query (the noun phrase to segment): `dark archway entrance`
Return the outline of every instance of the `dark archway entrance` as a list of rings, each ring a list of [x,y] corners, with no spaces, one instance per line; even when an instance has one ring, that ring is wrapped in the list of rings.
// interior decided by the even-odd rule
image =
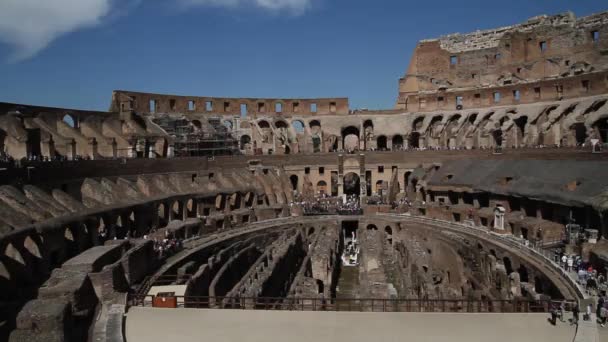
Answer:
[[[387,148],[387,137],[383,135],[382,135],[377,138],[377,146],[378,150],[386,150]]]
[[[347,195],[354,195],[359,196],[360,194],[360,178],[356,173],[350,172],[352,173],[347,173],[344,177],[343,185],[344,187],[344,193]]]
[[[418,148],[420,147],[419,143],[420,137],[420,133],[416,132],[412,132],[409,136],[409,141],[408,141],[410,149],[411,148]]]
[[[296,175],[292,175],[288,178],[290,178],[290,180],[292,187],[293,190],[297,190],[298,182],[298,176]]]

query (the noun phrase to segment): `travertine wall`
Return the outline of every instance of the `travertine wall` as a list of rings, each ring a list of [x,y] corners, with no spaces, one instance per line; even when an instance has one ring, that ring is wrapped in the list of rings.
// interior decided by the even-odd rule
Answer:
[[[399,95],[396,108],[408,111],[431,111],[441,109],[455,109],[457,104],[470,108],[527,103],[607,93],[608,85],[608,58],[604,51],[608,48],[608,12],[604,12],[576,19],[572,12],[553,16],[540,16],[532,18],[521,24],[464,34],[456,34],[420,41],[415,50],[405,75],[399,82]],[[496,101],[493,93],[499,93],[500,98]]]

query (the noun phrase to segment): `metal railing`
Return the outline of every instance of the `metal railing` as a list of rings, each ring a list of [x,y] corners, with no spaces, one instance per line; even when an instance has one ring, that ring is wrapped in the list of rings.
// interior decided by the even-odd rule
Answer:
[[[531,300],[523,299],[501,300],[449,299],[398,299],[366,298],[342,298],[338,299],[314,298],[297,298],[289,297],[285,298],[265,297],[220,297],[198,296],[168,296],[157,297],[150,295],[141,296],[133,295],[129,297],[130,306],[155,307],[155,298],[171,299],[174,304],[173,308],[199,308],[222,309],[263,310],[310,311],[349,311],[372,312],[438,312],[461,313],[518,313],[537,312],[541,313],[550,312],[552,301],[548,300]]]

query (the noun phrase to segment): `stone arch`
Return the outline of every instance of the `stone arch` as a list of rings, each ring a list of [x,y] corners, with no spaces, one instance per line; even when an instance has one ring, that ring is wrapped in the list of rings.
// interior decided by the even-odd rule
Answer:
[[[424,116],[420,116],[415,119],[414,119],[412,123],[412,127],[411,131],[414,132],[421,130],[424,122]]]
[[[385,181],[383,180],[378,180],[375,185],[375,192],[379,194],[380,194],[380,192],[384,190]]]
[[[304,133],[305,129],[304,123],[300,120],[293,120],[292,122],[292,126],[297,134],[299,134]]]
[[[221,211],[223,211],[225,208],[225,203],[224,196],[223,194],[219,194],[216,196],[215,203],[216,210]]]
[[[242,135],[240,139],[240,149],[243,150],[247,149],[247,145],[251,143],[251,137],[248,135]]]
[[[255,199],[255,194],[252,192],[247,192],[245,195],[245,206],[248,207],[252,207]]]
[[[270,126],[270,125],[268,121],[263,119],[257,122],[259,128],[263,129],[268,128],[269,130]]]
[[[587,130],[587,129],[584,124],[585,123],[573,123],[569,128],[572,137],[574,137],[574,140],[577,145],[581,145],[585,143],[588,137]]]
[[[419,148],[420,146],[420,133],[418,132],[411,132],[409,136],[409,138],[408,143],[410,148]]]
[[[196,214],[196,208],[194,199],[191,198],[187,200],[186,205],[186,209],[188,213],[188,217],[194,217]]]
[[[196,120],[196,119],[191,121],[192,125],[194,126],[197,131],[202,129],[202,124],[200,120]]]
[[[387,148],[387,138],[385,135],[381,135],[377,137],[377,146],[378,150],[386,150]]]
[[[360,179],[359,175],[353,172],[348,172],[344,177],[343,185],[344,189],[344,194],[349,195],[354,195],[359,196],[361,191],[360,186]]]
[[[241,205],[241,194],[238,192],[236,192],[230,196],[230,206],[232,210],[236,209],[240,209]]]
[[[79,252],[77,237],[77,235],[75,231],[72,227],[68,226],[64,228],[64,240],[66,244],[66,248],[67,256],[68,259],[77,255]]]
[[[284,120],[279,120],[275,121],[275,126],[277,129],[284,128],[286,128],[285,129],[289,127],[288,123]]]
[[[348,126],[343,128],[341,133],[342,135],[343,148],[346,150],[359,150],[359,142],[360,132],[358,128],[354,126]]]
[[[608,143],[608,119],[606,118],[602,118],[597,120],[592,124],[592,127],[595,132],[597,138],[603,143]]]
[[[404,189],[407,193],[408,191],[408,187],[410,182],[410,178],[412,174],[412,171],[406,171],[404,174],[403,182],[404,186]]]
[[[23,257],[21,253],[12,243],[8,243],[4,251],[4,255],[7,257],[24,266],[26,265],[25,259]]]
[[[62,117],[62,121],[72,128],[78,128],[79,124],[77,119],[78,118],[69,113],[67,113]]]
[[[159,203],[157,210],[159,218],[164,219],[167,215],[166,211],[166,207],[164,203]]]
[[[322,180],[317,183],[317,193],[322,194],[327,194],[327,183],[323,180]]]
[[[402,135],[397,134],[393,136],[392,141],[392,150],[399,150],[403,148],[404,140]]]
[[[37,258],[42,259],[42,255],[40,251],[40,249],[37,243],[29,236],[27,236],[24,241],[24,248],[33,256]]]
[[[289,177],[292,186],[292,190],[297,190],[298,188],[298,180],[299,182],[298,176],[294,174]]]

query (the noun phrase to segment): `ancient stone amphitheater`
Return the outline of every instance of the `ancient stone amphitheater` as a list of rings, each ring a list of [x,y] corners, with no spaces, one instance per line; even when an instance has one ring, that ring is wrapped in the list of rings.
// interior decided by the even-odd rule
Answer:
[[[608,210],[608,160],[602,148],[608,143],[608,12],[577,19],[572,13],[536,17],[517,25],[466,34],[455,34],[419,42],[400,85],[395,107],[388,110],[350,110],[347,98],[295,99],[217,98],[114,91],[108,113],[0,102],[0,341],[80,341],[321,340],[478,340],[489,337],[496,340],[598,341],[603,331],[592,321],[552,326],[545,320],[553,300],[584,309],[602,289],[589,291],[559,264],[562,255],[573,256],[605,276],[608,248],[604,235]]]

